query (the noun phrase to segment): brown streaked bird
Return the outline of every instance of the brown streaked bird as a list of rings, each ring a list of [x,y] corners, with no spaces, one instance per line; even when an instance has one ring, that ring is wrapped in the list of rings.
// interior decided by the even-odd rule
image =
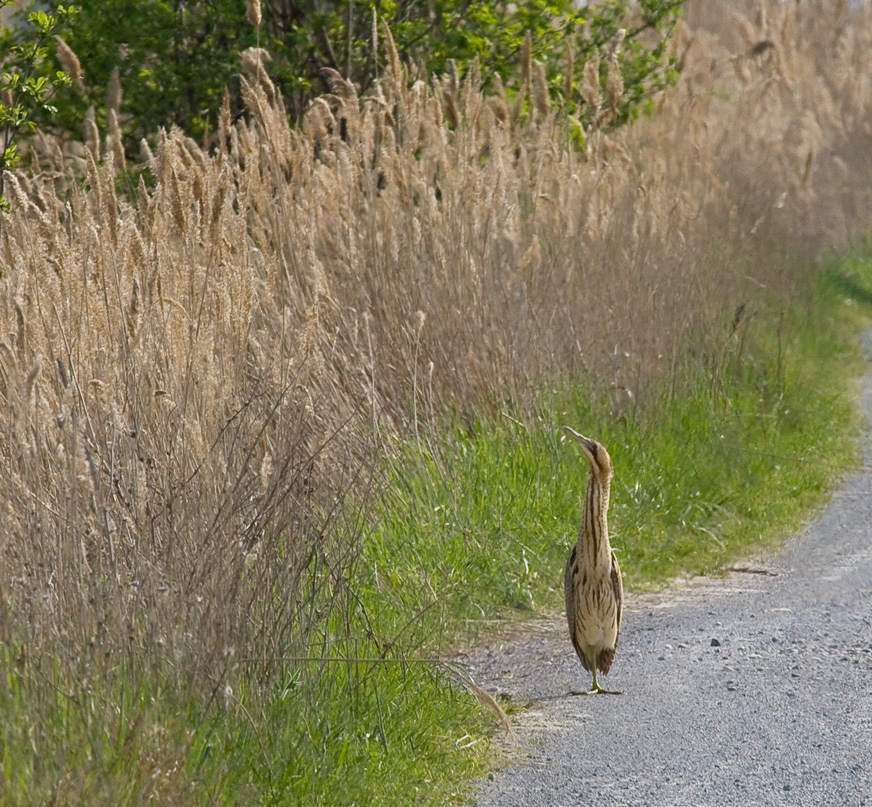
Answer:
[[[600,688],[596,673],[608,674],[614,658],[621,622],[623,592],[621,574],[616,556],[609,543],[607,515],[613,466],[609,454],[602,444],[565,426],[579,444],[587,459],[590,471],[577,542],[567,564],[564,585],[566,609],[571,640],[582,665],[593,677],[592,687],[588,692],[572,694],[621,694]]]

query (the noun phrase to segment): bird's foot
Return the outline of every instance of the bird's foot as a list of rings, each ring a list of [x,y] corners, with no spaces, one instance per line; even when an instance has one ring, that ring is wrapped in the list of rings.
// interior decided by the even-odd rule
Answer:
[[[585,691],[571,691],[571,696],[582,696],[603,694],[612,695],[619,695],[623,694],[622,691],[615,691],[603,689],[603,688],[598,687]]]

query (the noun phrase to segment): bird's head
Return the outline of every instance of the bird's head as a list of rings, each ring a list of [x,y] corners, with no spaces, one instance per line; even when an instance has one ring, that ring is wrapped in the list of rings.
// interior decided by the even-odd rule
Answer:
[[[605,447],[596,440],[584,436],[569,427],[565,426],[566,431],[577,441],[587,458],[592,474],[605,482],[611,478],[613,471],[612,461]]]

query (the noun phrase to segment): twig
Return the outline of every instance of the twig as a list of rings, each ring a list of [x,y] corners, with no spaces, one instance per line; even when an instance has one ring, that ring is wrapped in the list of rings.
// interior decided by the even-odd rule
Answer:
[[[732,566],[730,567],[726,567],[726,571],[741,573],[755,574],[760,575],[773,577],[778,576],[778,573],[762,568]]]

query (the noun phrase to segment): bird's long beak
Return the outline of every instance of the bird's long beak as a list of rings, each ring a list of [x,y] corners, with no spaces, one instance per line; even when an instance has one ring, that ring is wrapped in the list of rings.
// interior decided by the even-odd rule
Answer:
[[[564,429],[568,432],[577,440],[581,443],[589,442],[589,439],[568,426],[564,426]]]
[[[579,433],[567,425],[563,428],[572,435],[576,439],[587,454],[591,453],[593,440]]]

